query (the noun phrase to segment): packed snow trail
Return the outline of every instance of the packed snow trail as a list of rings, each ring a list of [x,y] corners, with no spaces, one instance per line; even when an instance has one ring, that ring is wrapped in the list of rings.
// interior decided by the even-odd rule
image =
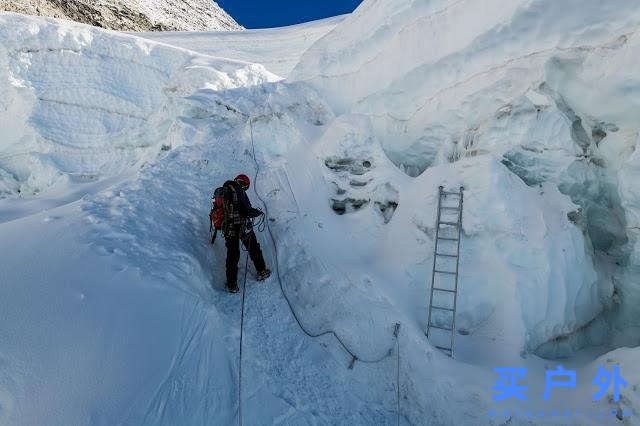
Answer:
[[[83,207],[90,221],[95,223],[95,234],[88,239],[99,242],[106,252],[119,253],[126,260],[142,266],[146,273],[172,285],[200,300],[209,300],[221,310],[221,314],[237,333],[240,319],[240,299],[224,292],[224,246],[219,243],[214,246],[215,260],[209,251],[207,214],[212,189],[236,172],[252,170],[254,165],[250,150],[249,127],[243,117],[235,118],[235,124],[226,135],[210,124],[214,120],[210,117],[197,119],[187,118],[203,132],[193,138],[188,146],[170,151],[163,160],[144,168],[136,182],[99,195]],[[367,392],[347,392],[342,388],[353,380],[369,383],[389,378],[394,369],[386,363],[387,374],[380,375],[379,369],[360,370],[360,374],[346,374],[350,360],[330,338],[325,344],[332,354],[328,366],[307,365],[305,360],[326,358],[320,354],[327,350],[312,341],[296,343],[303,335],[295,332],[297,326],[290,316],[289,307],[276,289],[272,279],[258,286],[262,295],[256,299],[253,284],[247,287],[247,305],[246,309],[244,378],[243,385],[246,389],[243,411],[246,424],[253,424],[261,417],[253,406],[267,399],[275,412],[281,412],[284,403],[287,421],[306,418],[309,401],[323,401],[313,408],[319,417],[330,421],[330,412],[355,424],[380,423],[394,415],[395,396],[388,391],[385,406],[376,401],[377,385]],[[186,410],[179,403],[181,397],[165,393],[162,387],[154,398],[151,406],[130,417],[133,423],[141,418],[149,424],[170,422],[165,413],[183,417]],[[267,351],[255,351],[265,346],[264,337],[255,334],[255,316],[278,319],[280,331],[272,330],[272,320],[260,325],[257,330],[269,336],[279,336]],[[265,256],[274,263],[275,254],[268,241],[261,241]],[[271,187],[260,194],[282,194],[286,188]],[[336,374],[318,375],[317,369],[344,373],[344,380],[339,379]],[[268,173],[258,177],[257,182],[274,184]],[[238,340],[227,345],[235,360]],[[235,158],[234,171],[228,169],[226,158]],[[209,105],[198,105],[197,100],[192,110],[200,112]],[[367,413],[361,418],[352,416],[365,408]],[[276,124],[272,129],[286,130],[286,124]],[[265,365],[266,369],[255,372],[255,364]],[[277,371],[275,381],[265,378]],[[325,390],[310,390],[318,386],[319,380]],[[170,372],[167,381],[170,385],[174,373]],[[384,338],[382,343],[387,346],[391,338]],[[306,386],[300,379],[305,377],[309,378]],[[268,384],[268,390],[257,391]],[[269,315],[259,313],[266,308]],[[139,412],[139,408],[133,408],[132,413]],[[347,393],[354,395],[345,399]],[[227,389],[230,396],[234,391]]]

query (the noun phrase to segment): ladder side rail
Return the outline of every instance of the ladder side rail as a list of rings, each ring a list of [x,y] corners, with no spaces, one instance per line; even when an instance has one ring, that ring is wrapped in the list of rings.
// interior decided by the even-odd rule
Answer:
[[[430,293],[428,313],[427,330],[427,338],[429,338],[430,330],[433,296],[433,289],[435,281],[436,261],[436,255],[438,248],[438,240],[441,214],[441,210],[440,210],[443,186],[439,186],[438,203],[437,211],[436,228],[435,243],[433,260],[432,275],[432,283],[430,289]]]
[[[455,342],[456,326],[455,327],[456,321],[457,297],[458,284],[459,264],[460,247],[460,243],[462,228],[463,197],[463,193],[464,187],[461,186],[460,189],[459,207],[458,216],[458,236],[456,258],[456,269],[454,289],[454,302],[453,321],[451,339],[451,357],[454,357]]]

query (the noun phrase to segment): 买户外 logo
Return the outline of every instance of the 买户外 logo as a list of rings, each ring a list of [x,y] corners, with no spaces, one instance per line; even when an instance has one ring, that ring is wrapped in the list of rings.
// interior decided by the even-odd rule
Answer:
[[[493,371],[499,375],[495,383],[493,400],[497,402],[513,398],[523,401],[527,401],[527,394],[528,386],[523,384],[527,372],[526,368],[497,367]],[[612,409],[607,414],[605,409],[595,412],[567,409],[561,413],[557,410],[551,410],[547,413],[543,410],[504,411],[500,414],[505,418],[520,414],[523,417],[529,418],[546,416],[553,417],[559,416],[570,417],[579,417],[577,416],[604,418],[605,416],[622,418],[631,416],[631,410]],[[613,388],[613,400],[617,403],[620,399],[620,388],[627,387],[627,382],[621,377],[619,366],[614,366],[611,372],[600,365],[597,372],[591,383],[599,388],[592,396],[592,401],[597,401],[605,395],[609,389]],[[561,364],[554,370],[546,370],[546,379],[545,389],[541,400],[546,401],[550,399],[553,388],[576,388],[576,370],[565,370]],[[494,417],[499,415],[498,410],[489,410],[488,415]]]

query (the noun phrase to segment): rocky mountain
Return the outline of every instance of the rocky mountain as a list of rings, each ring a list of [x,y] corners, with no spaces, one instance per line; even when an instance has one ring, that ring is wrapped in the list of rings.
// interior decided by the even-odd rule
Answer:
[[[16,12],[27,14],[67,19],[103,28],[124,31],[214,31],[237,30],[242,28],[237,22],[212,0],[100,0],[96,1],[86,0],[0,0],[0,10]]]

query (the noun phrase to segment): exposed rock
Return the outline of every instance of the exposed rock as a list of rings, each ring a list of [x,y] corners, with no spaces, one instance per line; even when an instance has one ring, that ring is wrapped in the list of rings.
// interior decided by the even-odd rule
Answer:
[[[218,31],[243,29],[227,13],[214,2],[210,0],[101,0],[97,1],[81,0],[0,0],[0,10],[71,20],[107,29],[126,31]]]

